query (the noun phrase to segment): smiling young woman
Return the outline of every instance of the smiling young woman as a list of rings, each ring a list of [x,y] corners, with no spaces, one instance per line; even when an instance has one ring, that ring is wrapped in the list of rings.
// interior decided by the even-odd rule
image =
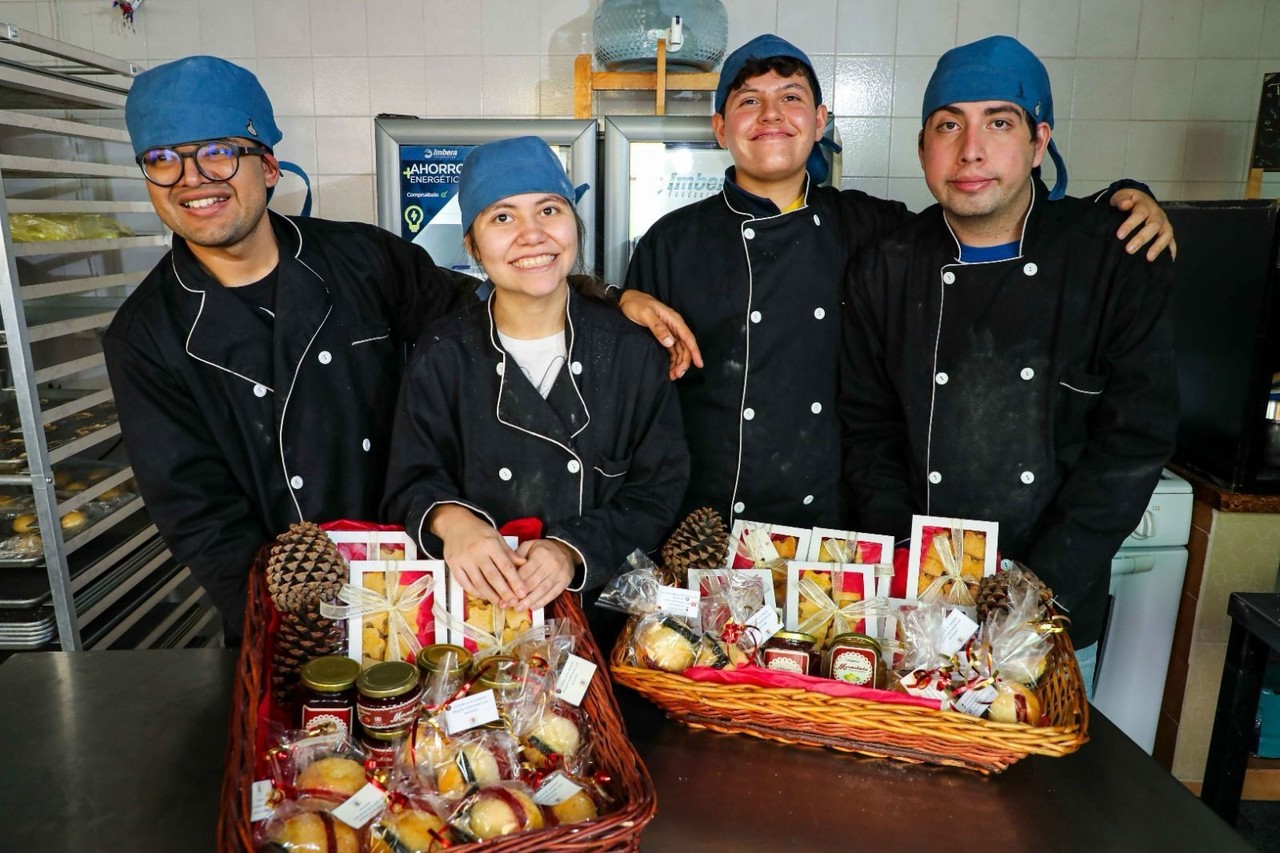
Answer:
[[[557,157],[541,139],[526,137],[479,145],[464,162],[459,195],[466,248],[481,264],[494,288],[489,299],[427,329],[417,346],[402,388],[383,515],[404,525],[428,554],[442,555],[463,587],[475,595],[520,610],[542,606],[564,590],[592,590],[606,583],[634,548],[653,549],[669,529],[688,479],[689,462],[675,392],[666,377],[666,355],[647,331],[628,322],[591,277],[575,275],[583,227],[573,206],[578,196]],[[506,521],[531,516],[543,521],[543,537],[510,548],[496,530]]]

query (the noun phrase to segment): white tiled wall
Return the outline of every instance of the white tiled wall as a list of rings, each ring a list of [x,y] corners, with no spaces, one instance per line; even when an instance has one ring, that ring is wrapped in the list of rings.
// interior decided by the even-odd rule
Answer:
[[[1241,196],[1262,74],[1280,70],[1280,0],[727,0],[731,48],[761,32],[775,31],[809,51],[846,143],[844,184],[899,198],[917,209],[931,202],[914,156],[921,94],[938,54],[954,45],[994,33],[1016,34],[1046,61],[1055,89],[1056,138],[1069,166],[1073,193],[1085,193],[1123,175],[1144,179],[1165,199]],[[0,20],[147,66],[195,52],[214,53],[240,62],[258,73],[274,101],[285,138],[278,151],[308,169],[317,190],[316,213],[333,218],[374,219],[371,115],[387,112],[429,116],[570,116],[573,56],[592,49],[591,21],[600,0],[217,0],[144,0],[131,30],[108,0],[0,0]],[[643,112],[652,101],[640,93],[600,95],[597,112]],[[673,96],[672,113],[709,114],[707,95]],[[276,198],[277,207],[297,209],[301,184],[289,177]]]

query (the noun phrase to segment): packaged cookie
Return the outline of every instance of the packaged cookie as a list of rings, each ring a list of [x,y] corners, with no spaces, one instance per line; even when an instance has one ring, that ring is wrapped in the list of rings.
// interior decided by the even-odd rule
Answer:
[[[479,655],[501,653],[528,638],[531,631],[538,636],[545,623],[544,609],[520,610],[504,608],[468,592],[451,576],[448,614],[451,642]]]
[[[998,562],[998,524],[993,522],[955,518],[915,516],[913,521],[906,594],[908,598],[968,606],[976,605],[979,585],[983,577],[995,574]]]
[[[734,522],[728,557],[728,567],[736,569],[768,569],[772,572],[776,601],[784,601],[787,581],[786,562],[790,560],[803,559],[809,550],[810,530],[780,525],[740,520]]]
[[[880,619],[888,613],[887,602],[876,595],[876,577],[874,565],[838,564],[810,562],[802,563],[792,562],[789,567],[785,620],[787,630],[811,635],[816,638],[815,649],[824,650],[834,636],[850,632],[880,636]]]
[[[417,654],[424,646],[446,642],[448,631],[443,621],[436,618],[437,596],[444,598],[446,570],[444,562],[431,560],[358,560],[350,562],[350,581],[338,592],[338,602],[321,603],[321,612],[326,618],[348,620],[348,656],[361,663],[362,668],[378,662],[393,660],[416,662]]]

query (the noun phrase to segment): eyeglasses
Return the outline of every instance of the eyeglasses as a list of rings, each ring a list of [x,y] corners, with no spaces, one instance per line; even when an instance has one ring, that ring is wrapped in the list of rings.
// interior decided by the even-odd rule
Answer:
[[[184,160],[193,158],[198,173],[209,181],[222,182],[230,180],[237,173],[241,156],[267,154],[269,149],[258,146],[250,147],[237,145],[226,141],[212,141],[199,144],[194,151],[181,152],[173,148],[154,148],[146,150],[136,158],[147,180],[158,187],[171,187],[180,182],[184,174]]]

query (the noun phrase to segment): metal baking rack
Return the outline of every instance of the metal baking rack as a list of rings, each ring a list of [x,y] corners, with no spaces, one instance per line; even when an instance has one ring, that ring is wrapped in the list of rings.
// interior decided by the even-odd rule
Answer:
[[[131,489],[132,471],[125,459],[102,354],[101,335],[130,289],[140,283],[166,250],[168,235],[151,208],[123,126],[123,104],[138,66],[0,23],[0,319],[0,419],[11,431],[0,435],[0,493],[29,492],[42,539],[29,556],[0,560],[0,649],[141,647],[187,645],[206,641],[216,628],[212,610],[188,568],[177,563],[159,537],[140,497]],[[71,493],[60,488],[54,477],[60,468],[111,462],[110,471]],[[90,519],[65,535],[60,520],[73,510]],[[0,543],[12,535],[13,517],[0,515]]]

